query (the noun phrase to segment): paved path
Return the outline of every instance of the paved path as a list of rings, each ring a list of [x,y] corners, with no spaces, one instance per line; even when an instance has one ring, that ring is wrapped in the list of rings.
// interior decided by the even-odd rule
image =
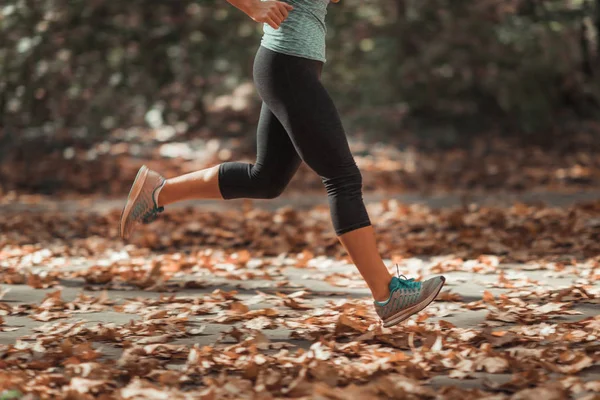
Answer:
[[[356,298],[368,298],[368,291],[364,288],[343,288],[325,283],[319,271],[291,268],[283,269],[286,278],[300,287],[309,288],[312,293],[309,299],[310,304],[317,307],[333,299]],[[578,202],[600,200],[600,192],[579,192],[575,193],[538,193],[470,196],[466,202],[487,205],[507,206],[516,202],[542,202],[552,206],[563,207]],[[466,303],[482,299],[484,290],[488,290],[496,296],[507,291],[487,286],[498,281],[498,275],[461,272],[447,273],[447,288],[462,296],[462,302]],[[203,288],[178,290],[176,296],[200,296],[218,289],[227,291],[236,289],[243,302],[255,296],[257,290],[272,293],[283,290],[275,286],[275,282],[266,280],[232,281],[208,278],[202,280]],[[27,210],[53,210],[67,212],[82,210],[101,212],[120,208],[123,199],[99,199],[91,202],[65,201],[54,203],[0,205],[0,212],[19,212]],[[549,270],[530,270],[526,265],[512,264],[499,267],[536,281],[542,286],[550,288],[572,287],[579,277],[576,273],[559,275]],[[481,328],[488,310],[470,311],[463,309],[459,310],[450,303],[435,303],[437,307],[446,307],[446,316],[433,318],[442,319],[462,328]],[[40,304],[46,294],[57,288],[36,290],[26,285],[1,285],[2,290],[10,289],[0,301],[11,305]],[[173,343],[209,345],[215,343],[223,333],[231,330],[232,324],[206,323],[206,317],[192,316],[192,322],[206,327],[202,335],[178,340]],[[43,324],[25,316],[6,316],[4,326],[19,328],[18,330],[0,333],[0,344],[13,344],[21,337],[34,333],[33,329]],[[511,375],[475,373],[476,379],[460,380],[442,376],[432,379],[429,384],[434,387],[455,385],[465,388],[483,388],[486,378],[501,383],[509,380]],[[464,203],[464,198],[454,195],[428,197],[417,195],[395,195],[394,198],[403,203],[409,204],[422,203],[434,208],[457,206]],[[60,321],[83,320],[90,324],[109,323],[124,324],[139,316],[113,311],[77,314],[75,318],[65,319]],[[301,197],[284,197],[271,201],[255,201],[254,206],[275,209],[294,201],[295,207],[307,207],[325,203],[325,196],[312,194]],[[90,295],[98,295],[98,292],[83,289],[88,285],[81,279],[61,280],[62,298],[66,301],[71,301],[81,292]],[[119,305],[134,297],[157,298],[164,294],[158,292],[135,290],[109,290],[107,295]],[[551,322],[574,322],[598,314],[597,304],[575,304],[574,309],[582,314],[556,317]],[[264,330],[268,338],[274,341],[285,341],[299,347],[308,348],[311,342],[289,338],[291,331],[286,329]],[[191,205],[217,210],[240,206],[242,201],[217,202],[185,202],[180,207]],[[354,267],[330,261],[326,273],[354,273]],[[592,367],[577,375],[585,380],[600,380],[600,367]],[[103,347],[104,357],[118,358],[121,351],[118,347]],[[419,265],[428,260],[408,259],[407,263],[419,270]],[[367,202],[380,200],[386,196],[366,194]],[[198,276],[183,276],[176,279],[198,281]],[[258,308],[273,307],[273,304],[257,304],[252,307]],[[87,264],[72,268],[88,268]]]
[[[319,278],[319,271],[310,272],[305,269],[287,268],[284,273],[290,281],[313,291],[309,303],[318,306],[334,299],[368,297],[367,289],[346,289],[330,285]],[[446,273],[447,283],[446,289],[461,295],[465,303],[480,300],[484,290],[488,290],[496,296],[507,291],[503,289],[491,288],[486,285],[497,281],[497,275],[493,274],[487,275],[458,272]],[[222,290],[238,290],[241,301],[246,301],[255,295],[257,290],[269,293],[280,291],[272,281],[257,280],[247,281],[229,281],[210,278],[202,282],[206,286],[201,289],[178,290],[177,296],[198,296],[209,293],[218,288]],[[539,281],[541,285],[554,288],[570,287],[579,277],[575,275],[555,276],[554,272],[539,270],[523,270],[521,265],[513,265],[500,266],[511,273],[518,273],[528,278]],[[452,303],[434,303],[447,308],[447,316],[431,320],[443,319],[461,328],[478,328],[485,320],[487,310],[472,311],[456,310]],[[48,292],[57,289],[35,290],[26,285],[1,285],[5,289],[11,289],[1,300],[11,305],[40,303]],[[219,339],[222,333],[231,330],[232,324],[207,324],[204,316],[192,317],[192,322],[206,327],[202,335],[178,340],[169,343],[210,345]],[[486,379],[501,383],[510,380],[510,374],[491,374],[475,373],[476,379],[462,380],[453,379],[446,376],[437,376],[429,384],[433,387],[456,385],[466,388],[482,388]],[[5,316],[5,326],[18,327],[16,331],[1,333],[0,344],[14,344],[20,337],[34,333],[33,329],[43,324],[26,317]],[[95,313],[77,314],[76,318],[60,320],[65,321],[85,320],[88,324],[107,323],[125,324],[132,319],[138,319],[138,315],[109,311]],[[62,298],[66,301],[72,301],[82,290],[85,294],[98,296],[98,292],[83,290],[85,283],[81,280],[61,280]],[[139,297],[144,298],[159,298],[161,293],[136,290],[121,291],[109,290],[109,297],[120,305],[127,299]],[[557,322],[576,321],[599,314],[596,304],[579,304],[573,308],[582,314],[563,316],[551,320]],[[271,341],[284,341],[307,349],[311,343],[307,341],[290,339],[290,331],[286,329],[264,330],[264,332]],[[353,267],[333,261],[327,268],[328,275],[335,272],[346,273],[353,272]],[[577,375],[587,381],[600,379],[600,368],[596,367],[587,370]],[[121,352],[118,347],[103,348],[104,357],[118,358]],[[419,259],[411,259],[406,261],[418,269],[423,260]],[[257,303],[252,307],[267,308],[274,305]],[[180,280],[198,280],[198,277],[182,276]]]

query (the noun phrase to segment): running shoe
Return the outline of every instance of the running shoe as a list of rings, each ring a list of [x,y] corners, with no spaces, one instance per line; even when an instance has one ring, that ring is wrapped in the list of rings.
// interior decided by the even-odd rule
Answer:
[[[418,282],[413,279],[407,279],[402,275],[397,277],[393,277],[389,285],[390,293],[390,297],[384,302],[374,301],[376,311],[382,321],[384,327],[391,327],[403,321],[427,307],[437,296],[444,285],[445,279],[443,276],[434,277],[423,282]]]
[[[121,215],[119,226],[119,234],[123,239],[128,238],[137,223],[142,223],[147,224],[157,219],[159,213],[164,212],[164,207],[158,207],[158,194],[166,182],[165,178],[156,172],[143,165],[138,172],[130,191],[127,201]]]

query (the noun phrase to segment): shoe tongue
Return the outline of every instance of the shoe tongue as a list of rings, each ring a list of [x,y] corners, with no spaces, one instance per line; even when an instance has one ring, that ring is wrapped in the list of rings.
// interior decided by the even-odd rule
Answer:
[[[399,278],[394,276],[391,281],[390,280],[389,287],[390,291],[394,290],[401,286],[401,283]]]
[[[393,277],[389,284],[389,287],[390,291],[391,291],[403,288],[410,289],[414,288],[414,287],[419,284],[413,281],[415,280],[411,279],[404,279],[397,277]]]

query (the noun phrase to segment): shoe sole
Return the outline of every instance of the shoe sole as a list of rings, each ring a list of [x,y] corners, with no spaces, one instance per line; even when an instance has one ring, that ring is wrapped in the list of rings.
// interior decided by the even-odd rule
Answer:
[[[145,165],[140,168],[130,190],[126,204],[122,212],[120,220],[119,231],[121,238],[125,239],[125,223],[130,213],[133,206],[137,200],[147,176],[149,169]]]
[[[445,282],[445,278],[441,277],[442,281],[437,290],[432,292],[427,298],[411,307],[396,314],[384,321],[383,322],[383,327],[390,327],[395,325],[407,319],[411,316],[421,311],[434,301],[443,287]]]

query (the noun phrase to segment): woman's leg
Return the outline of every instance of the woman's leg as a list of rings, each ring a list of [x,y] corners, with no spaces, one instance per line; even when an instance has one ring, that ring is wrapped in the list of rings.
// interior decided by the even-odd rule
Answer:
[[[362,178],[351,153],[343,127],[335,106],[320,81],[321,62],[285,55],[260,47],[254,66],[254,79],[259,93],[263,100],[282,123],[302,160],[321,177],[328,195],[333,225],[339,238],[362,275],[376,300],[385,300],[390,296],[389,285],[392,278],[378,253],[374,233],[362,197]]]
[[[236,162],[228,162],[212,167],[173,178],[167,180],[158,197],[158,205],[162,206],[189,199],[221,199],[248,198],[267,199],[277,197],[285,188],[299,167],[301,161],[284,128],[267,106],[263,104],[257,130],[257,158],[255,164]]]
[[[218,184],[218,173],[220,165],[211,167],[172,178],[166,180],[165,184],[159,193],[158,198],[158,205],[161,207],[175,203],[179,201],[194,199],[222,199]]]
[[[381,258],[377,248],[373,226],[367,226],[346,233],[338,236],[338,238],[348,253],[369,287],[375,300],[380,301],[386,301],[390,295],[389,284],[392,278]]]

